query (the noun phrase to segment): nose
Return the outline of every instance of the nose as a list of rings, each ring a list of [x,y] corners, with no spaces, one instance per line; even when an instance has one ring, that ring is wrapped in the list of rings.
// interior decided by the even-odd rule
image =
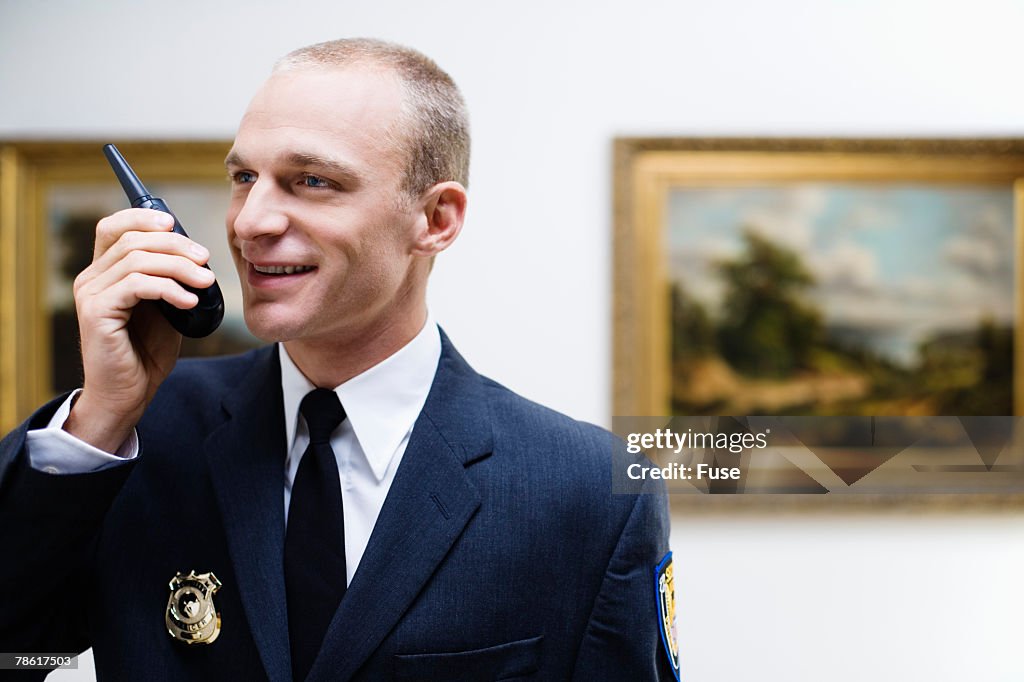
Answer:
[[[240,239],[246,241],[254,241],[264,237],[280,235],[287,230],[289,223],[283,200],[273,182],[261,179],[257,179],[245,194],[233,200],[235,211],[232,219],[229,215],[229,230]]]

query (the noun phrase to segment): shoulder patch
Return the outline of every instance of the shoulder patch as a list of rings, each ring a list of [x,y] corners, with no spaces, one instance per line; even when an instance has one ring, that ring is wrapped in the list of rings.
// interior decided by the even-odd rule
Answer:
[[[661,636],[675,679],[679,682],[680,676],[676,620],[672,551],[669,551],[654,569],[655,584],[655,596],[658,607],[659,629]]]

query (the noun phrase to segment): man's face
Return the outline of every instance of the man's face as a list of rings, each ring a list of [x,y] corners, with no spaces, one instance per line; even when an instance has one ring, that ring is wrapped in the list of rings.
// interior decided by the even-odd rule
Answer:
[[[255,96],[242,121],[226,165],[232,180],[232,196],[226,222],[229,242],[241,282],[246,323],[255,335],[266,340],[301,340],[324,341],[355,336],[392,325],[408,308],[413,289],[413,239],[423,214],[399,189],[405,166],[405,154],[394,141],[402,102],[401,85],[391,73],[357,67],[305,69],[275,73]]]

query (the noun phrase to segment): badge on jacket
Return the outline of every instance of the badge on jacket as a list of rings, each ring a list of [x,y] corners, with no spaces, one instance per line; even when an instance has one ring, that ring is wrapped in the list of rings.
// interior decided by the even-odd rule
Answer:
[[[165,623],[169,633],[174,639],[190,644],[212,644],[220,634],[221,618],[213,601],[213,595],[223,586],[212,572],[198,574],[193,570],[187,576],[179,571],[169,584],[170,592],[165,617]]]
[[[659,626],[662,641],[666,651],[673,672],[677,682],[680,678],[676,621],[675,601],[672,553],[668,552],[655,568],[655,579],[656,597],[658,606]]]

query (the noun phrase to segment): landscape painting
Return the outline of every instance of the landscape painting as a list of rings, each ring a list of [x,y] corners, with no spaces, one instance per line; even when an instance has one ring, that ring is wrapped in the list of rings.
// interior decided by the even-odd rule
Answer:
[[[1012,415],[1015,308],[1014,183],[954,183],[807,181],[799,182],[673,187],[665,194],[663,249],[670,289],[671,414],[680,415]]]

